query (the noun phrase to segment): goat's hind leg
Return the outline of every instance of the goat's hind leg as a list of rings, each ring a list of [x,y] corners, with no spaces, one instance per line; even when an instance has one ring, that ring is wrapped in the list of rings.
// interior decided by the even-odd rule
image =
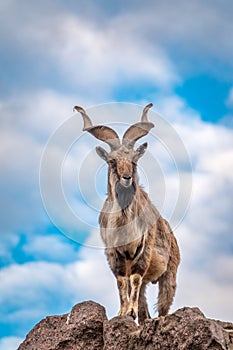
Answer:
[[[145,319],[150,318],[150,316],[146,299],[145,295],[146,287],[146,283],[142,283],[139,295],[138,310],[138,320],[139,324],[141,324],[143,323]]]
[[[179,250],[176,240],[174,236],[172,236],[171,253],[168,264],[166,272],[158,279],[159,284],[158,307],[158,312],[159,316],[163,316],[167,315],[174,298],[175,293],[176,289],[176,279],[177,269],[180,261],[180,257]]]
[[[174,298],[176,287],[176,285],[175,280],[170,278],[169,274],[165,272],[159,279],[159,285],[158,304],[157,306],[158,310],[158,314],[159,316],[163,316],[167,315]]]

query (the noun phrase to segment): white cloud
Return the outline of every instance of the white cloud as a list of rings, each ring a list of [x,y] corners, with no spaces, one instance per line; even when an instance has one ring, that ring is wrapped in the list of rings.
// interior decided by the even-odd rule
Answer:
[[[20,344],[22,343],[23,339],[18,337],[13,337],[13,336],[11,337],[5,337],[0,339],[0,350],[13,350],[17,349]]]
[[[99,95],[99,90],[103,89],[106,95],[109,88],[124,81],[125,82],[131,79],[143,79],[152,82],[156,85],[167,85],[177,81],[177,76],[173,68],[172,64],[163,50],[155,45],[152,47],[138,37],[137,41],[133,40],[134,33],[130,31],[126,31],[124,26],[115,28],[116,23],[111,22],[107,25],[98,26],[94,25],[78,16],[70,15],[61,17],[59,23],[56,18],[49,20],[51,24],[40,31],[40,37],[38,38],[38,30],[30,31],[30,41],[36,41],[40,48],[47,46],[47,54],[51,56],[54,62],[68,79],[72,82],[78,84],[86,89],[92,86],[98,86],[98,89],[94,89],[95,94]],[[55,34],[57,39],[53,41]]]
[[[0,293],[2,305],[8,305],[10,313],[1,313],[1,320],[10,324],[17,324],[22,321],[23,326],[37,322],[48,314],[68,312],[71,307],[76,303],[85,300],[91,299],[106,306],[109,314],[113,316],[116,312],[118,301],[116,295],[116,287],[114,278],[109,269],[102,249],[96,249],[83,247],[79,256],[79,260],[73,263],[64,265],[56,263],[40,262],[26,263],[21,265],[13,264],[0,270],[1,283],[2,287]]]
[[[68,242],[70,241],[64,242],[62,240],[62,235],[58,235],[48,236],[36,234],[38,235],[28,235],[28,241],[22,247],[22,249],[27,255],[32,257],[37,260],[53,261],[66,262],[72,261],[76,259],[78,255],[75,251],[73,246]]]
[[[221,281],[215,279],[211,274],[207,274],[205,270],[201,269],[192,271],[188,270],[184,267],[179,276],[179,281],[177,295],[175,302],[175,307],[192,306],[197,306],[204,312],[207,317],[217,319],[228,321],[232,321],[233,307],[231,302],[233,283],[232,278],[229,284],[229,277],[231,277],[232,271],[232,260],[231,262],[231,270],[227,276],[227,282],[224,277]],[[222,273],[224,274],[224,271],[227,267],[226,261],[218,261],[218,265],[220,263],[223,269]],[[215,263],[212,267],[212,271],[218,266]]]
[[[42,295],[46,296],[46,292],[52,287],[58,287],[59,283],[63,284],[60,278],[64,269],[61,265],[53,263],[37,262],[39,263],[28,263],[20,265],[16,264],[13,264],[7,267],[4,267],[1,271],[1,279],[3,283],[1,290],[1,296],[2,300],[14,302],[18,305],[23,306],[30,303],[39,298],[39,296],[35,291],[40,288],[41,298]]]
[[[118,17],[121,24],[126,23],[129,28],[146,42],[152,42],[163,48],[174,56],[174,62],[179,71],[185,74],[190,73],[190,70],[198,74],[207,71],[222,77],[223,73],[227,79],[228,68],[232,73],[232,46],[229,38],[229,34],[232,30],[232,23],[229,15],[232,11],[232,3],[227,5],[216,1],[204,3],[200,0],[189,2],[182,0],[177,0],[175,6],[172,1],[160,2],[155,2],[149,1],[137,6],[131,6]],[[219,70],[219,66],[225,63],[225,72]]]
[[[2,233],[14,232],[33,230],[38,223],[48,224],[48,220],[42,207],[42,203],[40,195],[39,182],[40,161],[45,146],[48,139],[61,122],[65,122],[69,116],[76,117],[72,113],[72,108],[76,101],[51,91],[39,91],[41,92],[32,93],[27,96],[22,94],[16,98],[7,98],[1,101],[0,106],[2,117],[0,135],[2,144],[0,152],[1,176],[1,199],[2,203],[1,214],[2,214],[1,225]],[[77,130],[77,137],[81,131],[81,120],[77,119],[77,126],[80,121],[80,129]],[[82,98],[78,99],[81,103]]]
[[[67,6],[56,6],[45,3],[26,5],[19,7],[16,1],[11,1],[8,6],[3,6],[2,32],[7,38],[6,46],[11,45],[22,55],[29,52],[32,66],[39,70],[46,81],[46,73],[59,76],[58,90],[63,85],[84,96],[88,96],[94,102],[114,98],[113,91],[122,84],[135,84],[148,82],[155,87],[171,89],[176,83],[181,81],[181,75],[190,75],[190,70],[199,74],[207,71],[217,75],[222,73],[218,66],[224,65],[226,73],[232,69],[232,46],[228,36],[232,29],[232,23],[229,14],[233,7],[215,2],[207,3],[197,0],[188,3],[183,0],[177,1],[175,11],[173,2],[152,2],[148,0],[142,5],[138,2],[124,5],[124,12],[121,5],[115,7],[117,11],[109,11],[110,7],[105,4],[97,5],[93,2],[88,5],[73,3]],[[12,20],[17,28],[17,33],[9,24]],[[52,81],[55,77],[49,76]]]
[[[15,24],[19,29],[17,33],[9,31],[8,36],[13,42],[17,39],[18,46],[26,52],[33,45],[36,55],[31,58],[42,66],[41,72],[47,68],[43,67],[44,61],[48,62],[61,78],[69,84],[75,86],[77,90],[95,99],[104,94],[105,98],[112,99],[112,91],[118,84],[130,81],[148,81],[156,86],[170,86],[179,79],[171,61],[161,46],[157,45],[155,40],[150,43],[139,35],[138,31],[130,27],[130,20],[126,18],[123,25],[120,19],[109,18],[108,21],[99,21],[99,17],[89,18],[79,13],[57,10],[56,16],[49,11],[40,16],[36,11],[32,12],[33,6],[25,13],[24,9],[20,11],[21,17],[18,13],[15,2],[6,10],[6,17],[10,16],[15,19]],[[32,16],[27,16],[28,11]],[[9,26],[5,23],[5,29]],[[30,32],[28,29],[30,24]]]
[[[173,94],[171,95],[168,94],[164,95],[161,94],[158,98],[154,97],[155,103],[154,109],[173,125],[178,125],[182,126],[179,131],[184,131],[184,133],[180,136],[185,137],[187,133],[190,129],[190,125],[198,125],[201,118],[198,111],[194,110],[188,106],[185,100],[178,96]],[[187,127],[187,129],[183,128]]]
[[[89,248],[84,247],[80,255],[80,261],[79,261],[71,267],[71,273],[73,277],[74,284],[79,285],[77,286],[79,297],[87,300],[91,299],[105,306],[108,316],[111,317],[117,315],[119,303],[115,278],[109,268],[104,253],[103,249]]]
[[[74,105],[78,103],[86,105],[89,104],[87,100],[80,96],[73,97],[71,96],[65,96],[57,92],[45,89],[44,90],[27,92],[22,91],[19,95],[0,100],[0,108],[2,116],[1,125],[6,128],[5,132],[6,136],[16,131],[25,137],[31,138],[34,142],[36,141],[40,144],[44,145],[56,128],[68,118],[73,115],[72,109]]]
[[[3,146],[0,152],[1,174],[1,199],[2,203],[1,214],[2,214],[1,225],[2,233],[7,232],[6,233],[23,229],[33,228],[34,223],[41,219],[41,215],[39,212],[41,209],[41,204],[39,198],[39,194],[37,190],[37,183],[38,165],[40,157],[41,148],[30,135],[21,134],[16,130],[11,130],[7,128],[2,128],[0,132]],[[24,203],[22,206],[22,198]]]

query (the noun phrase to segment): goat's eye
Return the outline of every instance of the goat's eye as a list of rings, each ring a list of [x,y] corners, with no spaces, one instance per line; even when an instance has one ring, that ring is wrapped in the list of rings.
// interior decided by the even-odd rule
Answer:
[[[116,165],[116,160],[114,159],[110,159],[109,162],[110,165]]]

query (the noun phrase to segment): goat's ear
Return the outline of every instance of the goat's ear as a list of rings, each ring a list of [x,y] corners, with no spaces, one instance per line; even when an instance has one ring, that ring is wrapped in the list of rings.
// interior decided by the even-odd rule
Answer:
[[[96,151],[99,156],[104,160],[107,162],[108,160],[108,154],[106,150],[101,147],[96,147]]]
[[[141,157],[143,156],[146,150],[148,145],[147,143],[148,142],[144,143],[137,148],[136,151],[136,155],[134,161],[136,161]]]

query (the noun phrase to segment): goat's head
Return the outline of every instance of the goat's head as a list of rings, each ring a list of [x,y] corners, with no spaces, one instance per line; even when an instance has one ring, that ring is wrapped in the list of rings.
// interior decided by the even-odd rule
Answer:
[[[103,125],[93,126],[91,120],[82,107],[75,106],[74,109],[82,115],[84,123],[83,131],[87,131],[97,138],[107,143],[110,147],[111,151],[107,152],[103,147],[96,147],[97,154],[108,163],[109,170],[108,171],[109,180],[108,182],[110,187],[115,189],[119,202],[122,208],[128,205],[131,201],[136,189],[137,183],[137,177],[136,168],[138,159],[144,154],[147,147],[147,143],[143,143],[135,151],[134,146],[136,141],[147,134],[154,126],[154,124],[148,121],[147,114],[148,110],[154,105],[151,103],[144,108],[141,121],[129,127],[124,134],[121,143],[117,133],[111,128]],[[122,202],[120,197],[124,197]]]

